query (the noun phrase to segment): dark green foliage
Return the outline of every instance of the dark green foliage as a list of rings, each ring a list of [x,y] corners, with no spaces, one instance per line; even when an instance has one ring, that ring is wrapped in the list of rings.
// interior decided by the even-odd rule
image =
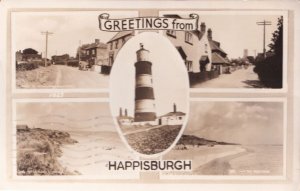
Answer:
[[[283,61],[283,17],[281,16],[278,20],[277,29],[273,34],[272,41],[269,45],[270,50],[267,53],[267,57],[264,59],[257,62],[255,67],[254,70],[258,75],[260,80],[266,87],[273,88],[282,88],[282,83]]]

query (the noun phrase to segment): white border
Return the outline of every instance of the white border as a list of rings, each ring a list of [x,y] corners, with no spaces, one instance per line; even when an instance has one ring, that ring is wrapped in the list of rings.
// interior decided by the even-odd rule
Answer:
[[[232,10],[237,9],[251,9],[260,10],[264,9],[285,10],[289,10],[293,12],[294,20],[294,29],[292,29],[295,36],[294,45],[291,49],[294,54],[292,58],[295,70],[290,72],[294,73],[294,95],[290,96],[296,98],[294,106],[295,116],[299,115],[299,109],[296,107],[300,106],[299,102],[300,94],[299,88],[300,76],[295,74],[300,73],[300,69],[299,65],[295,64],[300,62],[299,54],[295,54],[300,48],[299,44],[300,24],[300,1],[295,0],[287,1],[270,1],[240,0],[218,1],[140,1],[98,1],[90,0],[80,1],[76,0],[70,1],[66,0],[54,1],[44,0],[46,1],[32,0],[1,0],[0,7],[1,20],[4,31],[5,29],[6,17],[7,9],[12,8],[31,8],[35,7],[44,8],[76,8],[78,9],[99,7],[104,8],[118,8],[127,9],[142,8],[146,7],[150,9],[159,7],[169,9],[195,9],[195,7],[199,7],[203,9],[228,9]],[[170,183],[162,184],[154,183],[150,184],[146,182],[142,184],[136,184],[132,183],[124,184],[116,182],[115,183],[97,184],[79,183],[57,182],[53,183],[37,182],[31,182],[27,183],[21,182],[9,182],[10,178],[5,174],[7,161],[1,161],[1,166],[4,170],[0,175],[5,179],[0,179],[1,184],[0,188],[5,188],[5,190],[22,190],[27,189],[31,190],[42,189],[69,190],[71,189],[76,191],[89,189],[90,191],[109,190],[140,190],[144,191],[163,190],[183,190],[222,191],[226,190],[235,191],[254,191],[261,190],[284,191],[293,191],[300,190],[299,181],[299,176],[300,170],[296,171],[294,168],[293,172],[298,176],[293,175],[289,182],[279,182],[275,183],[263,182],[258,185],[251,182],[247,182],[242,184],[234,182],[223,182],[219,184],[215,184],[212,182],[203,184],[195,183],[188,184],[176,182],[177,184]],[[5,121],[7,116],[5,114],[0,116],[3,126],[1,129],[4,144],[1,144],[3,151],[6,151],[6,139],[7,129]],[[1,64],[6,63],[7,55],[3,53],[6,48],[6,31],[1,36],[1,51],[4,57],[0,57]],[[4,81],[0,88],[4,90],[0,97],[4,96],[3,105],[6,106],[5,82],[6,70],[2,70],[0,76],[4,76]],[[299,133],[299,118],[294,116],[294,123],[293,127],[294,132]],[[294,140],[293,151],[295,151],[295,148],[299,150],[299,140]],[[293,164],[299,164],[299,155],[294,155],[295,160]],[[294,134],[293,138],[299,138],[299,135]]]
[[[274,176],[270,175],[262,176],[240,175],[241,176],[235,175],[208,175],[210,176],[204,175],[164,175],[160,172],[160,178],[163,180],[172,180],[176,179],[185,180],[196,180],[194,179],[201,180],[286,180],[287,174],[286,175],[287,170],[286,166],[287,158],[287,99],[285,98],[242,98],[238,97],[240,98],[191,98],[190,101],[193,102],[282,102],[283,104],[283,159],[283,175],[281,176]]]

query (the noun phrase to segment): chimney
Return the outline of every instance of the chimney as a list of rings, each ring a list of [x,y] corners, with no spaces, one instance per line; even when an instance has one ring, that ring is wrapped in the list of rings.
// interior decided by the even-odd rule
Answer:
[[[212,30],[209,28],[207,32],[208,32],[208,36],[207,34],[209,40],[212,40]]]
[[[100,43],[100,39],[95,39],[95,43],[98,44]]]
[[[173,107],[173,112],[176,113],[177,111],[176,104],[174,102]]]
[[[122,117],[123,116],[122,109],[123,108],[120,108],[119,113],[119,117]]]
[[[127,109],[125,109],[125,117],[127,117],[128,116]]]
[[[205,33],[206,30],[206,26],[204,22],[201,22],[200,29],[201,32]]]

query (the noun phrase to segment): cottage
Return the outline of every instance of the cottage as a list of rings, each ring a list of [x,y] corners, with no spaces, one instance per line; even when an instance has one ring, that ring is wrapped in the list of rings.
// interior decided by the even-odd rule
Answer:
[[[28,125],[22,124],[20,125],[16,125],[17,132],[25,131],[29,131],[29,129]]]
[[[212,35],[212,30],[210,29],[209,28],[207,32],[208,34],[209,44],[210,44],[212,55],[212,67],[217,69],[221,73],[223,73],[227,71],[230,63],[227,57],[227,53],[221,48],[221,46],[220,42],[213,40]]]
[[[117,118],[119,123],[122,125],[126,126],[127,125],[131,125],[133,123],[134,119],[133,117],[128,116],[127,109],[125,109],[125,112],[123,116],[122,108],[120,108],[120,112],[118,118]]]
[[[95,42],[90,44],[85,45],[81,47],[84,50],[82,55],[82,51],[78,50],[80,51],[80,55],[77,55],[80,57],[80,61],[84,61],[88,63],[90,68],[94,71],[99,73],[103,71],[101,71],[101,66],[104,65],[108,65],[108,59],[107,44],[100,42],[100,40],[99,39],[95,39]]]
[[[42,59],[42,54],[38,54],[38,52],[33,49],[29,49],[31,48],[27,49],[24,49],[23,52],[20,50],[16,52],[16,62],[17,64],[22,61],[30,62],[41,61]]]
[[[205,71],[211,71],[212,62],[211,55],[211,49],[209,41],[206,30],[206,26],[203,21],[200,26],[200,30],[190,31],[180,31],[168,30],[164,31],[164,35],[168,38],[177,49],[185,63],[188,72],[193,73],[197,73]],[[166,17],[177,18],[182,18],[177,15],[163,15]]]
[[[60,65],[67,65],[67,63],[70,57],[68,54],[64,54],[62,55],[55,55],[51,57],[53,64]]]
[[[181,112],[178,112],[176,108],[176,104],[174,104],[173,107],[173,112],[170,112],[164,115],[159,117],[158,120],[158,124],[161,125],[182,125],[184,121],[185,117],[185,113]]]

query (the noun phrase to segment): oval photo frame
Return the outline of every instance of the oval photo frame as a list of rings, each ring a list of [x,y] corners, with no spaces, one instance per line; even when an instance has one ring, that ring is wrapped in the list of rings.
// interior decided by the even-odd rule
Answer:
[[[119,134],[121,138],[129,149],[140,156],[145,157],[156,157],[164,154],[169,151],[174,147],[181,136],[186,126],[188,117],[189,107],[189,80],[187,70],[183,61],[178,51],[170,41],[165,37],[157,33],[151,32],[143,32],[128,40],[119,51],[111,71],[110,78],[110,107],[113,118]]]

